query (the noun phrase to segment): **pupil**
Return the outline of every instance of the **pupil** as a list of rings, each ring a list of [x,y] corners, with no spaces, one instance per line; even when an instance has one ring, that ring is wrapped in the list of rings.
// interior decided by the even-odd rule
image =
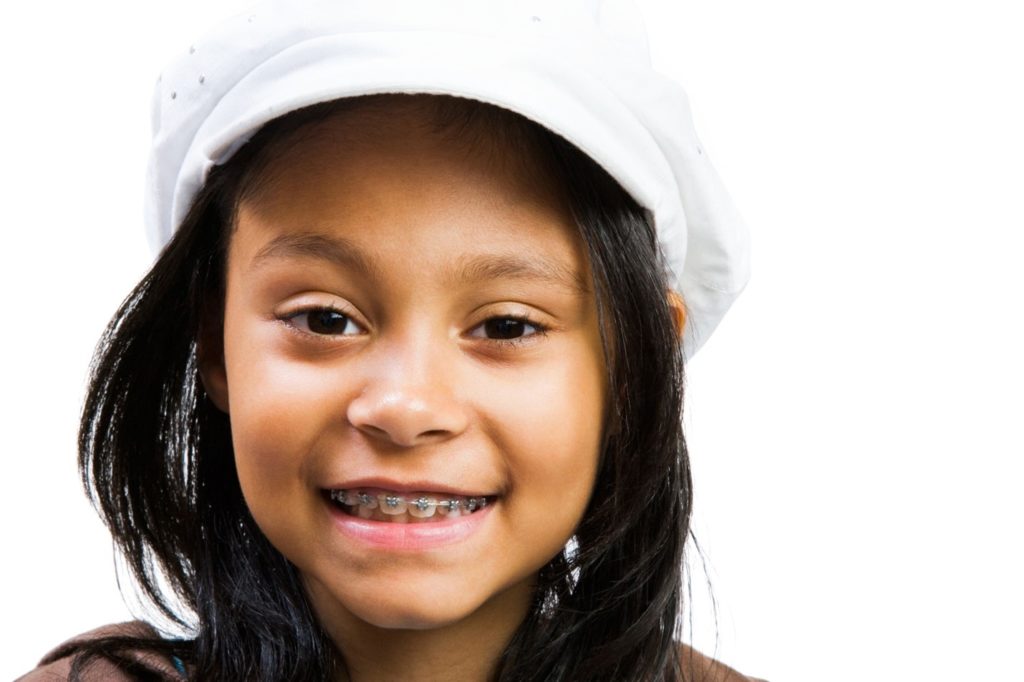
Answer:
[[[506,339],[517,338],[523,335],[524,331],[525,323],[519,320],[505,318],[490,320],[485,323],[485,329],[489,338]]]
[[[345,315],[331,310],[322,310],[308,314],[308,326],[312,332],[326,334],[335,333],[344,329],[347,318]]]

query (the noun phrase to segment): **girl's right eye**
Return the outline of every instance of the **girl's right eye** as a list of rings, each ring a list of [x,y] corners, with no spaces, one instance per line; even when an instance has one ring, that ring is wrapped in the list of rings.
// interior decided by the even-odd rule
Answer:
[[[309,308],[282,317],[281,319],[301,331],[320,336],[337,336],[358,334],[363,330],[347,315],[333,308]]]

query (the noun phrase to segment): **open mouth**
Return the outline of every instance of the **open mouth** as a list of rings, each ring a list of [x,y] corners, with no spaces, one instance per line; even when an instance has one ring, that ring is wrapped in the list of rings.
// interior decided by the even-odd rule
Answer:
[[[497,496],[457,496],[425,492],[405,493],[373,489],[344,490],[339,488],[325,491],[331,504],[346,514],[363,519],[395,523],[412,523],[435,522],[473,514],[493,503]]]

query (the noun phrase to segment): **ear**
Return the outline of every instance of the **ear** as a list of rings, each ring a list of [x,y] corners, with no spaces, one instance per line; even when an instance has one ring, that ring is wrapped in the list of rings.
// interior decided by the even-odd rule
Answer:
[[[199,331],[197,345],[197,363],[201,381],[207,394],[215,406],[226,415],[229,411],[228,386],[223,348],[223,325],[221,321],[204,319]]]
[[[686,311],[685,304],[680,294],[673,290],[668,290],[667,295],[669,305],[673,318],[677,340],[681,341],[685,327],[686,317]]]

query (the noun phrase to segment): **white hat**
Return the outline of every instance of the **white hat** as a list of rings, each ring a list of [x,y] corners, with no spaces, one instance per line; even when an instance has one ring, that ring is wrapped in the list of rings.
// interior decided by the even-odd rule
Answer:
[[[688,358],[703,344],[746,283],[749,275],[749,235],[696,137],[685,93],[678,84],[652,70],[643,20],[631,0],[269,0],[217,27],[166,68],[158,82],[153,101],[153,148],[148,171],[146,217],[151,244],[158,250],[178,228],[212,166],[223,163],[264,124],[291,111],[319,102],[372,93],[428,93],[457,95],[487,102],[519,113],[567,139],[601,165],[652,216],[670,271],[670,284],[683,296],[688,314],[682,350]]]

